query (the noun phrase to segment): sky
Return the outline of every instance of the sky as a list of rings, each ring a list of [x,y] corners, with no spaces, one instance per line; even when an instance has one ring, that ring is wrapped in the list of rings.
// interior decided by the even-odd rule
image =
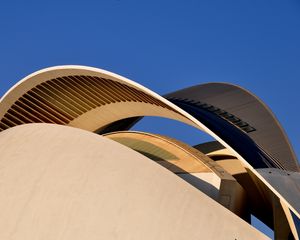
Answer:
[[[298,157],[300,156],[300,118],[298,93],[300,85],[300,0],[294,0],[184,0],[137,1],[131,0],[96,0],[74,1],[62,0],[40,1],[2,0],[0,4],[0,97],[18,81],[27,75],[45,67],[70,64],[93,66],[114,72],[133,80],[161,94],[194,85],[209,82],[227,82],[239,85],[251,91],[264,101],[273,111],[283,126],[291,142]],[[191,144],[199,142],[198,135],[189,127],[181,126],[179,129],[175,123],[149,118],[138,126],[163,133],[171,133],[176,129],[179,138]]]

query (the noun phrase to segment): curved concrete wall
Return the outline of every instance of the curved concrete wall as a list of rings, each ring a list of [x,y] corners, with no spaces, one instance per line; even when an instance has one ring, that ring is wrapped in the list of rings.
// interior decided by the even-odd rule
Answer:
[[[172,173],[138,153],[108,139],[92,133],[71,127],[45,124],[28,124],[4,130],[0,135],[0,180],[1,184],[0,193],[0,210],[3,216],[0,220],[0,239],[23,240],[42,239],[46,240],[59,239],[68,240],[119,239],[126,240],[155,239],[159,240],[178,239],[267,239],[267,237],[223,207]]]

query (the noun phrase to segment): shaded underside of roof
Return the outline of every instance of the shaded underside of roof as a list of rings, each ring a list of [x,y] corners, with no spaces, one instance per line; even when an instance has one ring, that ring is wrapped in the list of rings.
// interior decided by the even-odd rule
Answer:
[[[195,105],[200,108],[210,112],[224,119],[243,131],[275,159],[281,163],[287,170],[298,171],[298,162],[290,143],[280,124],[274,115],[266,105],[254,95],[243,89],[234,85],[223,83],[209,83],[191,87],[164,95],[167,99],[187,102]]]
[[[80,75],[70,75],[51,79],[42,83],[37,85],[21,96],[12,104],[8,110],[0,120],[0,131],[19,125],[30,123],[53,123],[62,125],[66,125],[83,114],[95,108],[106,105],[121,102],[140,102],[154,105],[173,110],[165,104],[139,90],[121,83],[105,78],[101,78],[96,76]]]
[[[207,172],[211,172],[209,165],[214,162],[205,155],[189,146],[167,137],[159,135],[141,132],[123,131],[121,132],[114,132],[105,134],[105,136],[126,146],[140,153],[157,162],[163,166],[176,173],[188,173]]]

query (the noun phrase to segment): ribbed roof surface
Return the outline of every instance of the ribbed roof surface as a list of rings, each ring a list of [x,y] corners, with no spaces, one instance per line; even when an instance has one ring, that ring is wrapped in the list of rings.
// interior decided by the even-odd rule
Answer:
[[[27,92],[14,103],[6,113],[0,122],[0,131],[19,125],[29,123],[52,123],[65,125],[85,113],[95,108],[109,104],[120,102],[141,102],[155,105],[172,110],[169,106],[139,90],[116,81],[104,78],[100,78],[95,76],[80,76],[74,75],[51,79],[36,86]]]

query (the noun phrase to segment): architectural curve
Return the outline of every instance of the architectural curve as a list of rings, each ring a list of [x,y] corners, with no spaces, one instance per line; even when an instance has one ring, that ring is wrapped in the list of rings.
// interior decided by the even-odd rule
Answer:
[[[249,128],[242,126],[237,127],[226,119],[222,118],[203,108],[198,108],[192,101],[173,96],[169,101],[148,89],[134,82],[123,77],[100,69],[80,66],[61,66],[42,70],[28,76],[12,88],[0,101],[0,131],[3,135],[13,127],[30,123],[51,123],[70,126],[94,132],[101,131],[112,123],[125,118],[148,116],[161,116],[181,121],[207,133],[224,146],[238,159],[253,178],[280,199],[281,203],[292,211],[300,219],[299,210],[290,204],[256,169],[267,167],[286,168],[269,156],[251,137],[252,123]],[[240,144],[246,144],[251,147],[250,155],[248,149]]]
[[[106,138],[89,132],[74,128],[50,124],[28,124],[9,129],[1,133],[0,137],[1,167],[1,173],[0,209],[4,217],[0,219],[0,239],[24,240],[39,239],[87,240],[105,239],[126,240],[155,239],[159,240],[190,239],[217,239],[229,240],[234,236],[239,239],[268,239],[265,235],[255,229],[250,225],[178,177],[134,151]],[[27,141],[22,141],[25,136]],[[16,150],[15,143],[19,146]],[[207,225],[204,230],[203,225]]]
[[[228,121],[232,124],[242,129],[252,139],[271,155],[283,164],[282,165],[288,170],[298,171],[298,161],[296,156],[285,132],[277,119],[268,106],[252,93],[238,86],[227,83],[207,83],[187,88],[165,95],[166,98],[170,100],[182,100],[195,103],[199,107],[207,109],[212,112],[215,113]]]
[[[166,163],[161,164],[171,171],[177,173],[183,173],[187,172],[191,173],[198,172],[212,172],[221,178],[226,176],[227,178],[227,173],[206,155],[203,153],[194,149],[194,148],[175,139],[165,136],[146,132],[132,131],[122,131],[118,132],[113,132],[102,135],[108,138],[120,143],[144,155],[153,160],[158,162],[162,161],[171,163],[169,165]]]
[[[117,120],[133,116],[154,115],[158,115],[175,119],[193,124],[192,121],[184,116],[184,111],[171,104],[166,100],[157,94],[135,82],[113,73],[103,70],[95,68],[82,66],[58,66],[44,69],[36,72],[26,77],[10,89],[0,100],[0,131],[8,128],[26,123],[37,122],[53,123],[57,124],[73,126],[91,131],[96,131],[108,124]],[[112,105],[113,104],[115,111],[114,113],[109,112]],[[100,118],[96,116],[110,115],[108,119],[104,117]],[[22,115],[18,112],[22,110]],[[126,111],[122,110],[126,107]]]
[[[180,141],[170,137],[146,132],[130,131],[120,131],[106,134],[104,136],[132,149],[137,152],[138,152],[172,172],[192,185],[228,209],[244,219],[249,219],[248,210],[245,209],[246,192],[231,174],[230,174],[216,162],[200,151]]]

